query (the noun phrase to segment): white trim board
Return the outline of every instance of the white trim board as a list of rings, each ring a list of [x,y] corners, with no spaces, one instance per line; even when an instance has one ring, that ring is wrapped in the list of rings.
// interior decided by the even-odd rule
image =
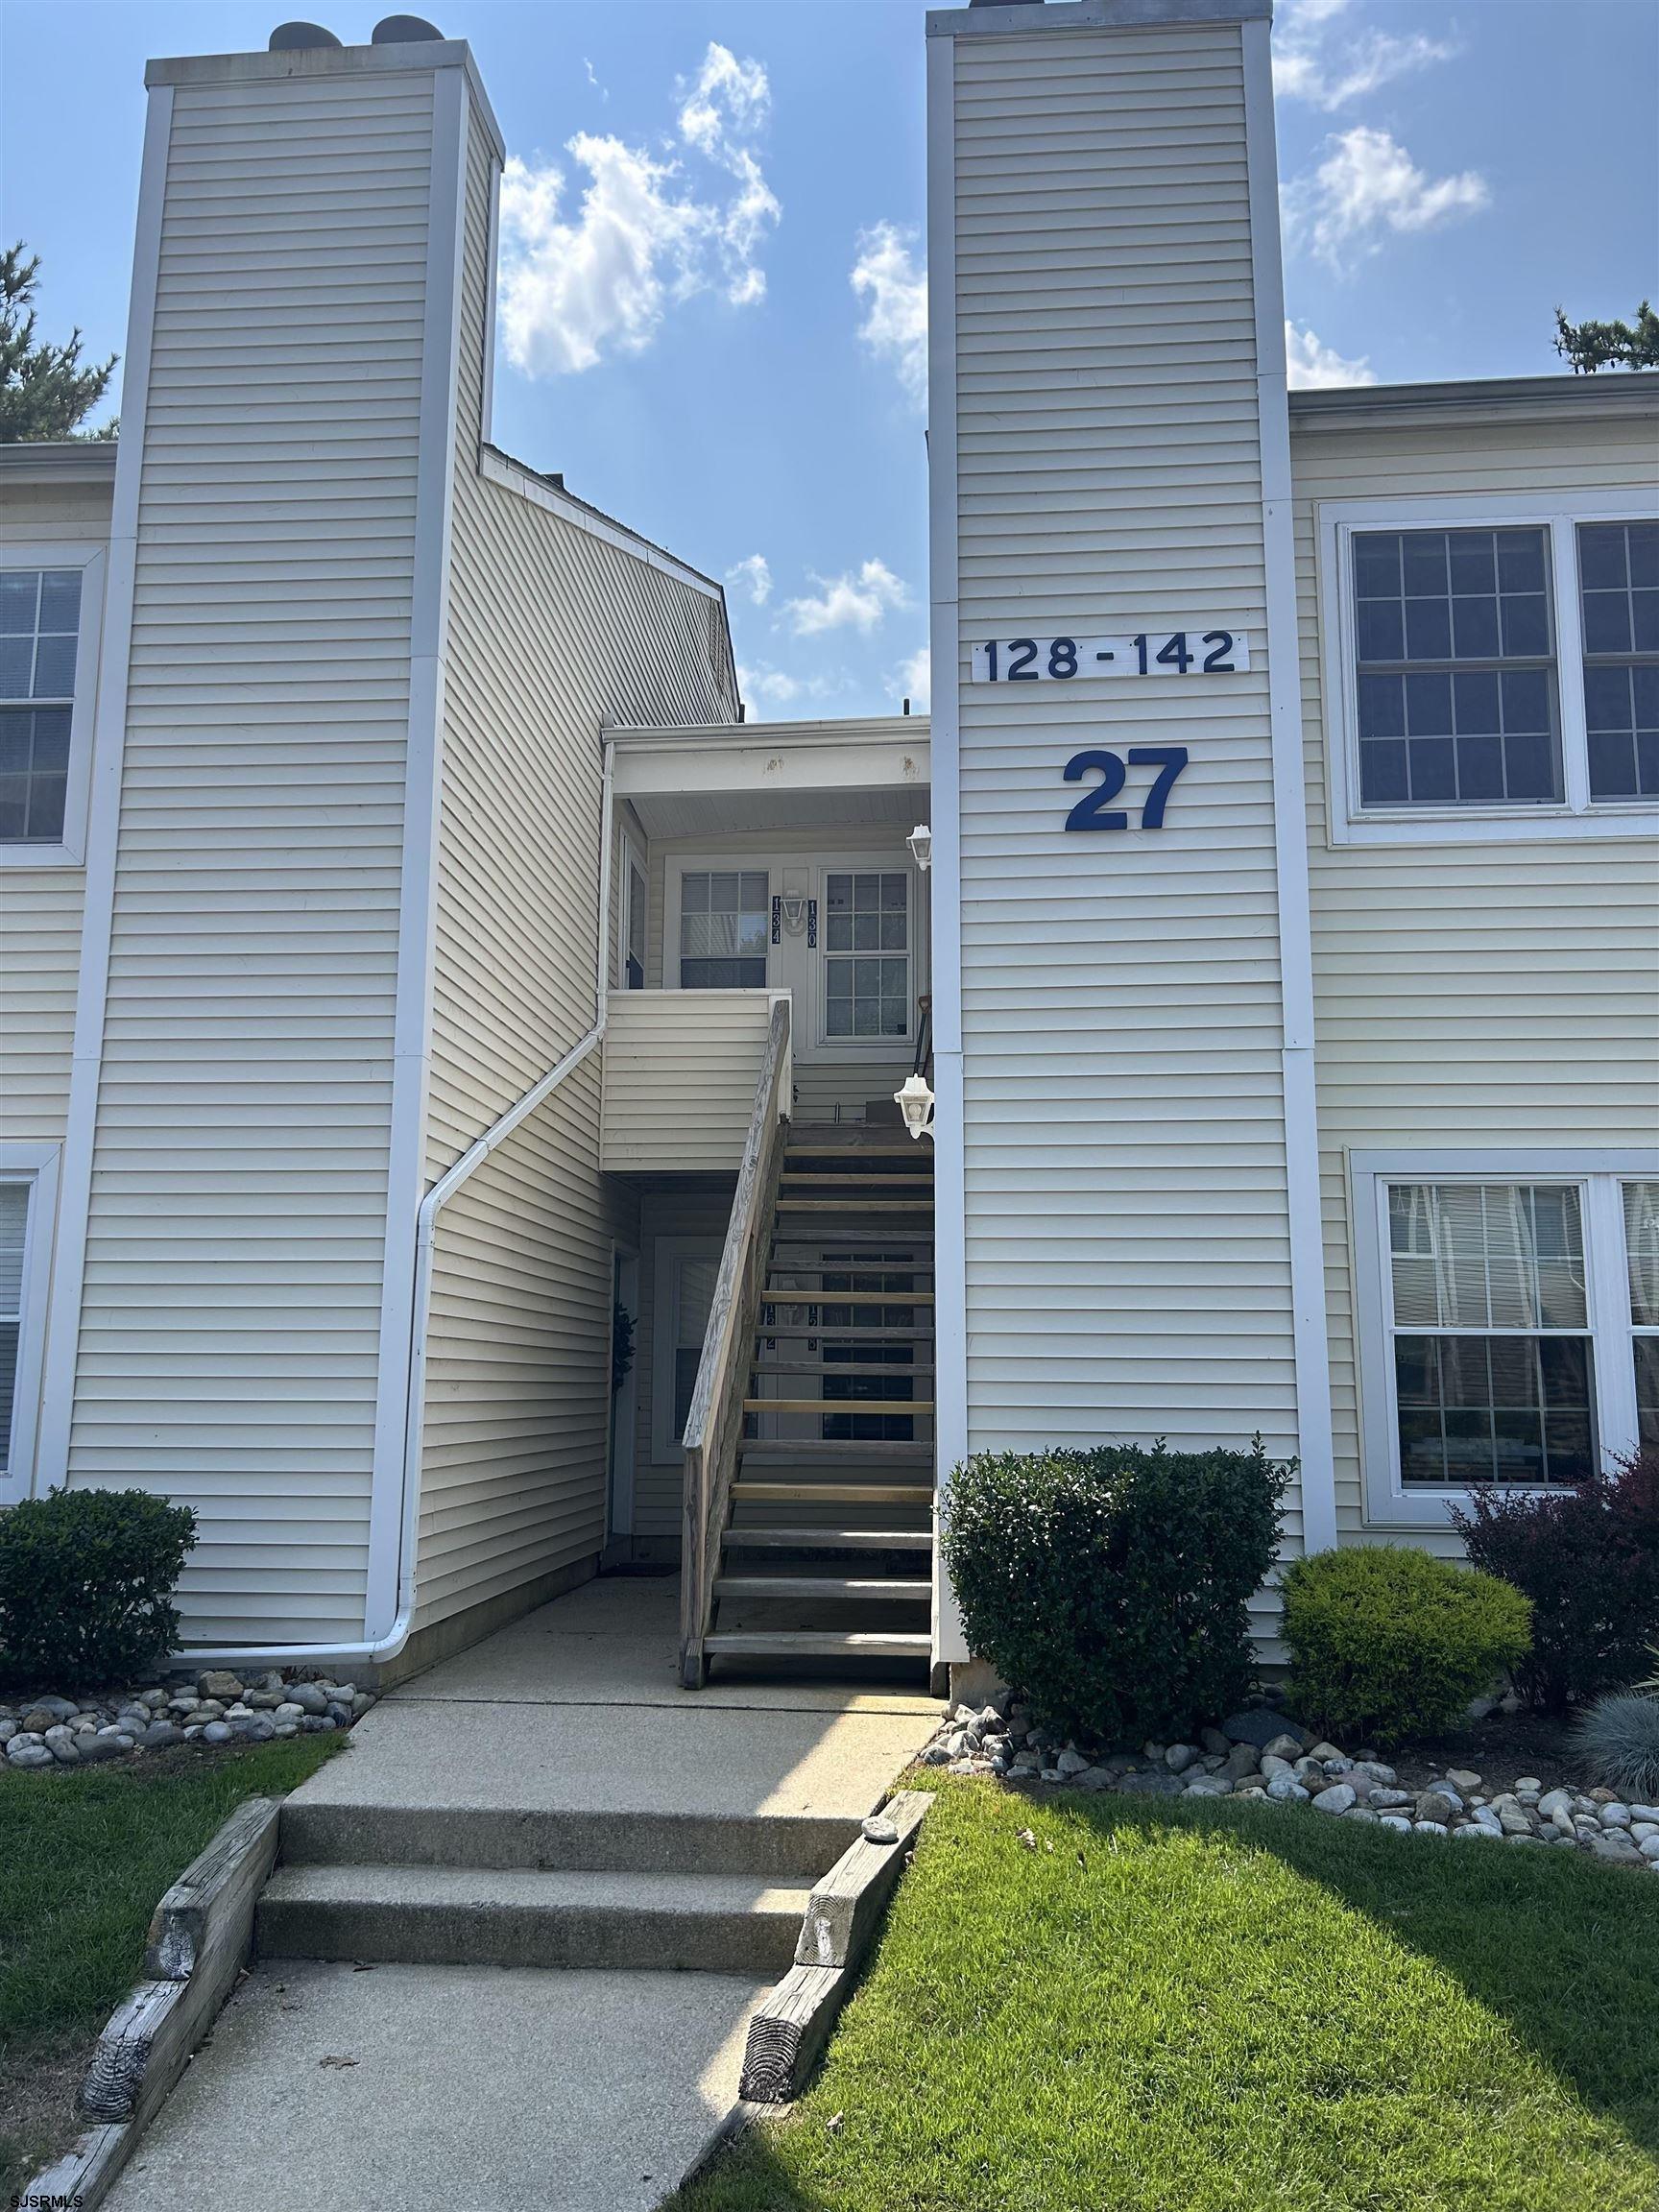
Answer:
[[[1366,1528],[1416,1531],[1447,1527],[1452,1508],[1468,1505],[1468,1491],[1443,1488],[1406,1491],[1397,1466],[1394,1384],[1390,1358],[1391,1299],[1385,1209],[1389,1182],[1460,1181],[1575,1183],[1584,1189],[1586,1251],[1598,1427],[1603,1456],[1635,1447],[1636,1430],[1634,1381],[1623,1361],[1604,1357],[1607,1344],[1630,1337],[1623,1217],[1615,1189],[1618,1181],[1659,1179],[1659,1149],[1480,1148],[1350,1150],[1345,1177],[1352,1228],[1355,1355],[1364,1518]]]
[[[935,1499],[970,1451],[966,1314],[964,1095],[961,1006],[961,840],[959,698],[962,669],[959,601],[956,355],[955,30],[965,26],[961,13],[929,18],[926,53],[926,195],[928,316],[928,489],[930,572],[929,632],[932,679],[930,706],[931,955],[935,1108],[929,1138],[935,1152]],[[934,1549],[931,1633],[934,1665],[964,1662],[971,1657],[958,1605],[937,1542]]]
[[[468,136],[465,77],[454,68],[435,74],[410,643],[410,679],[387,1195],[363,1635],[370,1643],[390,1634],[413,1589],[417,1529],[407,1524],[405,1472],[411,1427],[422,1417],[414,1358],[418,1212],[426,1187],[424,1160],[433,1026],[439,817],[441,795],[456,418],[458,404]]]
[[[486,479],[541,508],[590,536],[672,577],[725,607],[722,588],[620,525],[600,515],[491,446],[480,452],[479,470]]]
[[[113,913],[140,493],[165,183],[173,108],[172,88],[163,84],[150,91],[142,156],[123,389],[123,434],[118,443],[90,773],[86,842],[86,875],[68,1110],[64,1139],[36,1465],[40,1488],[67,1480]]]
[[[19,1337],[5,1466],[0,1468],[0,1504],[13,1503],[33,1494],[48,1323],[61,1147],[58,1142],[0,1142],[0,1183],[25,1183],[30,1187],[21,1271]]]
[[[1303,1549],[1310,1553],[1335,1546],[1337,1526],[1314,1066],[1314,1009],[1294,529],[1269,22],[1260,19],[1241,24],[1260,439],[1282,1022],[1282,1090]]]
[[[63,834],[58,842],[0,842],[0,871],[78,868],[85,863],[88,835],[89,796],[99,692],[100,654],[108,553],[103,542],[43,541],[0,545],[0,569],[80,569],[82,583]],[[7,705],[19,708],[31,702],[12,699]]]
[[[1577,521],[1659,519],[1659,497],[1644,486],[1503,494],[1477,493],[1318,501],[1315,508],[1319,590],[1328,846],[1506,843],[1551,839],[1651,837],[1659,833],[1659,807],[1651,801],[1591,802],[1583,691],[1576,546],[1573,526]],[[1562,754],[1564,805],[1435,808],[1360,811],[1351,547],[1356,531],[1504,527],[1538,525],[1550,531],[1554,666]]]

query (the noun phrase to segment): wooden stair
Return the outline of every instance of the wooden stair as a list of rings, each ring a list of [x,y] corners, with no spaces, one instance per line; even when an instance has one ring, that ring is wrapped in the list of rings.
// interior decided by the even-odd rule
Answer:
[[[714,1615],[704,1646],[713,1661],[929,1663],[930,1649],[934,1407],[932,1149],[883,1132],[790,1128],[743,1407],[743,1434],[712,1587]]]

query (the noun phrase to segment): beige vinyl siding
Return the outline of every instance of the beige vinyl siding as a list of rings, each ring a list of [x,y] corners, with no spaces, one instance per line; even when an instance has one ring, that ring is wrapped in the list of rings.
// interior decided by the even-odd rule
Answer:
[[[957,531],[961,627],[960,799],[969,1441],[972,1450],[1163,1434],[1178,1445],[1242,1444],[1259,1429],[1276,1454],[1296,1441],[1260,459],[1241,45],[1237,25],[955,39]],[[976,638],[1210,628],[1215,623],[1249,633],[1248,674],[1008,690],[968,683],[969,647]],[[1060,776],[1071,753],[1116,742],[1191,748],[1162,831],[1069,836],[1062,826],[1079,792]],[[1133,770],[1128,803],[1138,810],[1146,772]]]
[[[0,1141],[61,1139],[67,1113],[84,885],[84,870],[70,867],[8,869],[0,874]],[[108,543],[112,492],[108,484],[12,484],[0,479],[0,546]],[[89,686],[95,672],[80,669],[77,683]]]
[[[386,1197],[433,96],[431,75],[415,70],[303,80],[182,83],[175,86],[147,414],[110,961],[70,1463],[75,1483],[141,1484],[195,1504],[201,1532],[180,1591],[187,1638],[308,1643],[362,1636]]]
[[[1659,850],[1651,836],[1582,841],[1539,834],[1518,843],[1374,847],[1328,843],[1326,748],[1342,740],[1325,729],[1321,640],[1335,625],[1336,609],[1320,605],[1316,516],[1320,500],[1482,493],[1523,494],[1605,486],[1652,486],[1655,419],[1597,421],[1578,408],[1454,426],[1297,424],[1293,445],[1316,1013],[1318,1095],[1339,1533],[1350,1540],[1364,1534],[1346,1157],[1347,1148],[1649,1146],[1659,1126]],[[1403,1539],[1455,1553],[1452,1536],[1417,1529]]]
[[[609,1172],[652,1174],[671,1167],[682,1172],[735,1172],[741,1161],[766,1043],[772,999],[765,991],[734,991],[622,993],[613,999],[604,1049],[602,1166]]]
[[[439,862],[427,1175],[435,1178],[594,1024],[603,724],[718,722],[736,711],[721,612],[707,592],[556,515],[479,468],[492,155],[474,117],[469,165]],[[604,1538],[612,1238],[633,1241],[637,1199],[600,1176],[600,1063],[592,1059],[530,1119],[440,1214],[435,1255],[418,1575],[420,1629],[600,1551]]]

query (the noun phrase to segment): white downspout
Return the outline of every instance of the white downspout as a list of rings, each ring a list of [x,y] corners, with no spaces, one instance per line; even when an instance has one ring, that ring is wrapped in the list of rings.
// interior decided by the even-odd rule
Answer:
[[[376,1640],[306,1646],[191,1647],[173,1656],[204,1666],[229,1662],[309,1665],[323,1662],[377,1663],[395,1657],[409,1638],[414,1610],[427,1348],[437,1217],[445,1204],[481,1166],[600,1045],[607,1026],[613,801],[614,744],[606,738],[603,748],[601,830],[594,1022],[585,1036],[465,1151],[424,1195],[418,1210],[414,1264],[413,1317],[405,1402],[397,1609],[390,1627]]]

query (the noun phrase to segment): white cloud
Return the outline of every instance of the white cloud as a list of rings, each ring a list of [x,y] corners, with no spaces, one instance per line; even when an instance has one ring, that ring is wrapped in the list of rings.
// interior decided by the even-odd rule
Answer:
[[[926,643],[901,663],[898,674],[901,696],[908,698],[916,711],[927,711],[930,700],[930,648]]]
[[[1310,327],[1299,327],[1287,318],[1285,326],[1289,388],[1308,389],[1375,384],[1378,380],[1365,356],[1352,359],[1341,356],[1334,349],[1323,343]]]
[[[800,696],[805,687],[799,679],[761,661],[751,666],[739,665],[737,672],[739,693],[746,699],[755,699],[772,705],[788,704]]]
[[[1346,13],[1350,0],[1284,0],[1276,19],[1273,45],[1274,88],[1280,98],[1300,99],[1330,112],[1403,76],[1453,58],[1456,47],[1417,32],[1404,36],[1372,27],[1340,45],[1331,35],[1332,27]]]
[[[803,596],[787,601],[782,612],[796,636],[817,635],[832,629],[851,626],[867,635],[879,624],[888,611],[909,605],[907,587],[878,559],[866,560],[855,573],[848,572],[832,580],[814,575],[812,581],[820,587],[818,597]]]
[[[1311,175],[1293,180],[1283,195],[1288,236],[1338,271],[1350,269],[1380,245],[1382,232],[1408,234],[1424,231],[1488,206],[1491,195],[1485,179],[1472,170],[1431,179],[1386,131],[1358,125],[1326,142],[1331,151]]]
[[[680,132],[660,158],[613,135],[577,134],[565,149],[587,177],[577,212],[566,209],[566,176],[559,166],[508,159],[502,181],[499,317],[504,348],[512,366],[532,376],[584,371],[611,353],[640,351],[650,344],[669,305],[718,286],[733,305],[751,304],[764,296],[765,276],[756,258],[768,229],[781,215],[747,136],[764,122],[770,94],[764,67],[710,43],[697,79],[681,89]],[[687,181],[681,156],[687,151],[734,178],[735,191],[703,195]]]
[[[860,233],[850,281],[855,294],[868,304],[857,335],[876,356],[892,367],[908,397],[919,405],[926,397],[927,366],[927,313],[926,270],[915,262],[909,234],[884,221]]]
[[[601,84],[590,59],[584,57],[584,65],[589,85],[600,93],[602,102],[609,104],[609,91]]]
[[[771,592],[772,579],[769,565],[764,556],[757,553],[740,560],[726,571],[725,582],[742,590],[756,607],[765,606]]]

